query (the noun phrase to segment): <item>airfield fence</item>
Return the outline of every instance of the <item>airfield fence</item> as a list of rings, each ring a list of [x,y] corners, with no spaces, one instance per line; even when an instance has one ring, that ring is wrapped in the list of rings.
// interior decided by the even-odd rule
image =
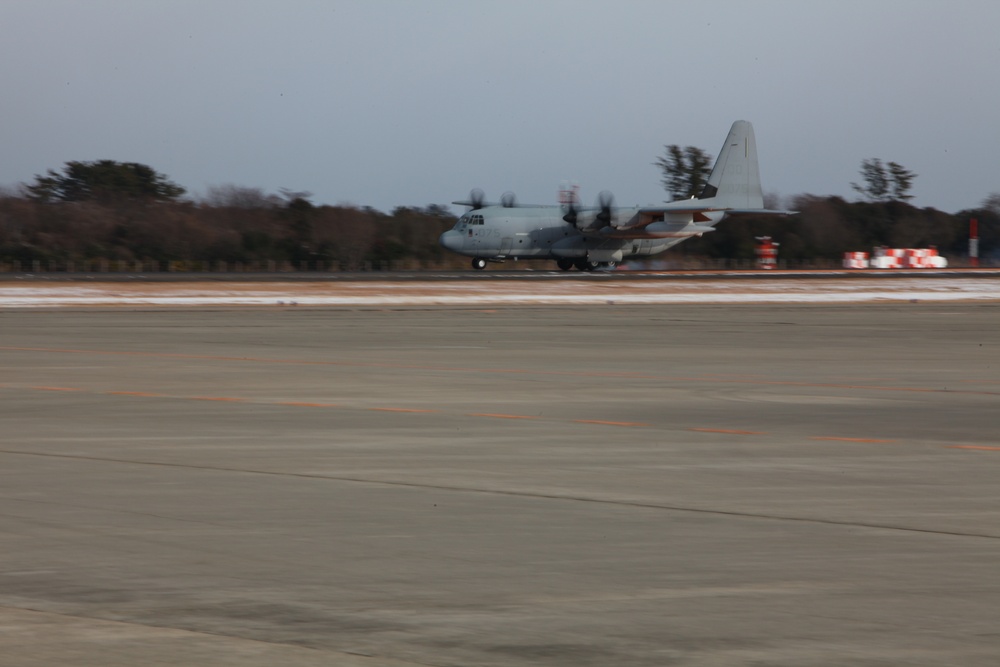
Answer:
[[[312,261],[294,262],[268,260],[243,262],[213,261],[189,261],[123,260],[91,259],[82,261],[47,261],[35,260],[27,262],[9,261],[0,263],[0,273],[220,273],[325,273],[349,271],[380,272],[442,269],[447,267],[430,265],[422,266],[416,261],[367,262],[355,268],[333,262]]]
[[[0,274],[108,274],[179,273],[231,274],[294,274],[358,272],[436,271],[466,269],[466,262],[423,262],[413,259],[381,262],[367,262],[351,267],[335,262],[312,261],[294,262],[268,260],[243,262],[215,261],[172,261],[90,259],[82,261],[12,261],[0,262]],[[681,270],[729,271],[758,270],[755,259],[670,257],[648,260],[627,262],[624,269],[658,271]],[[776,269],[801,270],[827,270],[844,268],[841,259],[778,260]],[[556,270],[555,262],[542,262],[525,260],[489,265],[496,270]],[[966,268],[971,266],[967,257],[948,258],[950,268]],[[979,264],[983,267],[1000,267],[1000,259],[984,259]]]

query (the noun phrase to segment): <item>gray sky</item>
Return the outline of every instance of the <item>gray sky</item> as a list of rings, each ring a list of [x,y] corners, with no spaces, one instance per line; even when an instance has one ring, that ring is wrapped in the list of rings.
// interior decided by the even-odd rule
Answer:
[[[235,184],[275,192],[281,187],[312,192],[314,203],[352,203],[390,211],[394,206],[450,202],[481,186],[492,200],[513,189],[521,202],[555,203],[560,180],[576,180],[586,203],[608,188],[621,204],[654,203],[666,199],[654,161],[666,144],[696,145],[716,155],[733,120],[748,119],[755,125],[764,190],[786,196],[804,193],[853,197],[850,187],[864,158],[894,160],[917,173],[914,204],[951,212],[976,206],[1000,186],[1000,3],[990,0],[839,0],[832,2],[717,0],[713,2],[539,0],[467,1],[199,0],[4,0],[0,6],[0,185],[14,185],[72,160],[109,159],[147,163],[199,197],[209,185]]]

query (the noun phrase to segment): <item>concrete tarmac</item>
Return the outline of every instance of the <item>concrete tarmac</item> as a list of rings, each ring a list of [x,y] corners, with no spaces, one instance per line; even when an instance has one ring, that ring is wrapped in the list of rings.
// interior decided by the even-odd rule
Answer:
[[[60,665],[627,666],[698,665],[996,665],[1000,659],[1000,303],[821,305],[731,305],[445,308],[0,310],[0,666]]]

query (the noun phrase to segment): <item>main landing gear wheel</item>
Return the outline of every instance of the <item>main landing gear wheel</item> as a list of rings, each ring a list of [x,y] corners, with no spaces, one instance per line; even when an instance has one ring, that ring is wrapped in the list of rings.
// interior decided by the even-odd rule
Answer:
[[[562,258],[557,260],[557,265],[559,269],[563,271],[567,271],[573,268],[574,264],[573,260],[568,258]]]
[[[487,265],[487,260],[480,258],[474,258],[471,263],[473,269],[478,270],[483,270]]]
[[[581,258],[574,261],[574,265],[578,270],[583,271],[591,272],[597,269],[601,266],[601,263],[589,260],[585,258]]]

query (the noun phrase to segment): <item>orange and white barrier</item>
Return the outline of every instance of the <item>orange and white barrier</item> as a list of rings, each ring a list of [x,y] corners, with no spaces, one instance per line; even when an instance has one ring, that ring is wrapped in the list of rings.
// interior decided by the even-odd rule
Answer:
[[[881,248],[876,250],[875,255],[869,263],[870,268],[879,269],[924,268],[947,268],[947,260],[939,255],[936,248],[912,249],[901,249]]]
[[[758,243],[755,249],[757,268],[764,270],[774,270],[777,266],[778,244],[772,241],[771,237],[757,237]]]
[[[862,252],[846,252],[844,255],[844,260],[843,264],[844,268],[853,269],[865,269],[869,268],[869,262],[868,253]]]
[[[875,254],[870,263],[870,268],[879,269],[898,269],[904,267],[903,260],[905,251],[903,249],[877,248]]]
[[[943,268],[947,266],[947,262],[944,258],[939,256],[936,249],[931,248],[929,249],[906,249],[904,257],[904,264],[906,268]]]

